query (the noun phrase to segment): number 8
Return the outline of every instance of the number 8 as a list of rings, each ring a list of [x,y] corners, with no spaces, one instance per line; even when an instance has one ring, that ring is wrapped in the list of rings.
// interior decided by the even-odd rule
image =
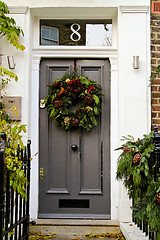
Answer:
[[[78,32],[80,29],[80,25],[76,23],[74,24],[72,24],[70,28],[71,29],[73,33],[70,35],[70,39],[73,41],[79,41],[81,38],[81,36],[79,32]],[[74,34],[77,35],[78,38],[76,39],[75,40],[73,36]],[[77,26],[77,28],[75,31],[74,26]]]

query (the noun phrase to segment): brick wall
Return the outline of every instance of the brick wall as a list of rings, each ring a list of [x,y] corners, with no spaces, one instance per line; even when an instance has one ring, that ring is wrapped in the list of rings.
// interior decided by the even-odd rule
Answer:
[[[151,12],[151,67],[152,75],[154,71],[155,72],[157,66],[160,65],[160,13],[159,15],[154,13],[153,15]],[[153,131],[153,127],[156,123],[160,131],[160,73],[155,79],[151,87],[151,101],[152,117],[152,121],[151,119],[152,125],[152,129]]]

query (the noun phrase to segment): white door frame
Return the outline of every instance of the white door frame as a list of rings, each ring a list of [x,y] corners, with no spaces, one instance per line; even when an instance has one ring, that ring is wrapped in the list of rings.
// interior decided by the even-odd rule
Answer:
[[[95,49],[83,47],[59,47],[61,46],[52,48],[40,47],[36,49],[33,49],[32,62],[32,76],[30,84],[31,90],[30,96],[31,100],[30,134],[32,141],[32,154],[39,152],[39,90],[40,60],[43,58],[84,58],[82,59],[89,58],[95,59],[101,58],[110,60],[111,68],[111,79],[110,94],[111,98],[110,105],[110,124],[110,155],[111,157],[110,162],[111,166],[110,170],[111,193],[110,192],[111,200],[111,219],[113,220],[117,219],[118,193],[118,183],[115,178],[117,157],[117,153],[113,150],[118,146],[118,138],[119,140],[118,131],[118,83],[117,60],[117,49],[97,48]],[[31,167],[31,188],[30,211],[30,215],[32,219],[37,219],[38,208],[39,180],[39,167],[38,154],[32,162]]]

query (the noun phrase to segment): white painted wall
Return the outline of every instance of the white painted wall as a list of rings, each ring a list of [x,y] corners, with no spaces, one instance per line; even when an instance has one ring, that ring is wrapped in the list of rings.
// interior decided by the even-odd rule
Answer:
[[[2,54],[4,54],[2,58],[2,65],[6,68],[8,68],[8,65],[7,56],[14,56],[16,65],[15,70],[11,70],[18,75],[18,79],[19,79],[17,83],[13,80],[11,84],[8,84],[7,88],[5,90],[8,96],[21,96],[22,98],[22,105],[21,109],[22,113],[22,119],[21,123],[24,124],[28,125],[28,104],[29,88],[28,90],[29,77],[28,64],[24,64],[28,62],[28,51],[27,36],[25,38],[21,37],[20,38],[20,42],[24,45],[26,46],[26,50],[23,52],[10,45],[10,43],[6,40],[5,36],[0,39],[0,46]],[[16,20],[17,25],[22,27],[21,28],[24,30],[24,34],[27,35],[26,33],[26,16],[23,14],[14,14],[10,15],[11,16]],[[24,141],[27,141],[28,137],[28,131],[24,136]]]
[[[126,196],[126,192],[122,185],[115,180],[116,166],[118,155],[114,150],[120,143],[119,139],[124,135],[131,134],[136,137],[142,137],[143,133],[150,132],[150,93],[148,88],[150,71],[150,19],[149,10],[150,0],[110,0],[106,1],[102,0],[80,0],[67,0],[57,0],[53,1],[47,0],[31,0],[6,0],[15,19],[25,32],[24,45],[26,45],[26,49],[23,53],[16,50],[2,39],[0,39],[0,47],[4,53],[3,62],[6,67],[6,55],[14,55],[16,59],[16,67],[15,72],[19,77],[19,84],[14,83],[8,89],[9,94],[18,96],[22,96],[22,123],[28,124],[28,131],[26,136],[32,139],[32,154],[38,152],[38,136],[39,114],[39,66],[41,57],[96,57],[98,58],[109,57],[111,64],[111,215],[112,219],[118,219],[123,221],[127,221],[131,219],[130,208],[129,210],[130,202]],[[66,47],[61,46],[55,47],[45,47],[39,46],[39,18],[48,18],[62,19],[69,18],[73,19],[108,18],[113,18],[113,43],[112,47],[105,48],[99,47],[93,49],[92,47]],[[31,218],[36,219],[38,208],[38,155],[32,162],[31,185]],[[132,66],[132,60],[134,55],[139,55],[140,59],[140,69],[135,70]]]
[[[42,1],[36,0],[22,0],[24,1],[18,0],[7,0],[5,1],[8,5],[15,6],[28,6],[32,8],[35,7],[64,7],[68,6],[73,7],[78,6],[87,7],[91,6],[92,7],[96,7],[100,6],[105,7],[116,7],[121,5],[130,6],[130,5],[135,6],[140,5],[138,6],[145,5],[143,6],[148,5],[149,7],[150,1],[148,0],[107,0],[108,1],[102,0],[97,1],[95,0],[80,0],[82,1],[76,0],[57,0],[53,1],[47,0],[40,0]]]

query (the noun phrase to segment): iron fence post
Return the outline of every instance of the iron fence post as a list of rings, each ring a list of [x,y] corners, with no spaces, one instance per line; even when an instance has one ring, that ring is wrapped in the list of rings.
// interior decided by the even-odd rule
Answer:
[[[157,174],[159,172],[160,164],[160,135],[158,131],[158,128],[155,124],[154,129],[153,141],[155,146],[154,154],[156,163],[155,168],[155,174],[154,174],[155,176],[154,177],[156,182]]]
[[[3,200],[4,198],[4,150],[0,150],[0,240],[2,240],[3,236],[3,226],[4,210]]]
[[[2,133],[1,136],[2,141],[1,139],[0,154],[0,240],[4,239],[3,238],[3,230],[4,220],[3,222],[4,216],[4,202],[3,204],[4,198],[4,174],[5,158],[5,148],[6,134]]]
[[[30,200],[29,202],[30,196],[30,168],[31,152],[31,140],[28,140],[27,145],[27,159],[28,163],[27,176],[28,183],[27,190],[27,203],[26,207],[27,221],[27,233],[28,235],[26,240],[28,240],[29,236],[29,223],[30,219],[29,212],[29,208]]]
[[[155,181],[157,181],[157,173],[159,173],[160,163],[160,135],[158,131],[158,128],[155,124],[154,129],[153,141],[155,146],[154,154],[155,160],[154,178]],[[157,235],[156,239],[159,240],[160,240],[160,230],[155,234]],[[152,239],[154,239],[153,237]]]

